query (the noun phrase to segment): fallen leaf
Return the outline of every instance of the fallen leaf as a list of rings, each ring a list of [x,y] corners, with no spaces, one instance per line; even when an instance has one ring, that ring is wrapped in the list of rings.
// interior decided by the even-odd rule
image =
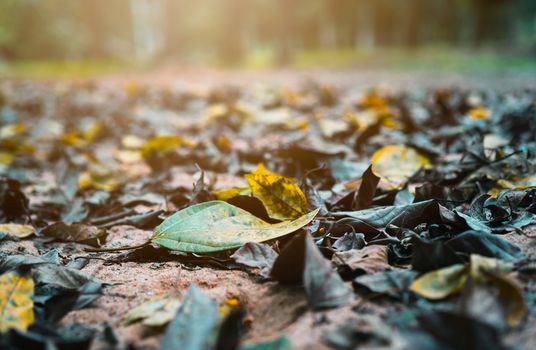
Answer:
[[[471,109],[468,113],[468,114],[471,118],[478,119],[489,119],[491,114],[489,110],[486,108],[482,106],[481,106]]]
[[[195,285],[191,285],[188,290],[182,303],[174,317],[167,327],[161,345],[161,350],[201,350],[210,349],[215,341],[215,333],[217,325],[217,303],[211,298],[206,295]]]
[[[33,307],[34,283],[30,275],[22,275],[17,272],[8,272],[0,276],[0,334],[12,329],[26,330],[34,319]]]
[[[75,242],[98,247],[105,243],[107,235],[107,231],[93,226],[82,224],[74,224],[68,225],[62,222],[59,222],[48,226],[41,231],[44,236],[56,238],[57,240],[69,242]]]
[[[234,252],[231,256],[236,262],[246,266],[257,268],[261,269],[261,274],[267,275],[273,264],[278,255],[269,245],[261,243],[249,242],[239,248],[235,253]]]
[[[396,298],[400,298],[402,293],[408,289],[417,274],[417,272],[410,270],[396,271],[385,271],[372,274],[359,276],[353,280],[354,287],[364,287],[373,292],[388,295]]]
[[[354,273],[361,270],[367,274],[371,274],[382,271],[392,269],[388,262],[388,257],[387,246],[375,245],[370,246],[366,246],[361,249],[354,249],[342,252],[335,252],[332,258],[333,263],[336,267],[349,269]]]
[[[35,232],[34,228],[30,225],[17,224],[13,224],[9,223],[11,224],[0,224],[0,232],[3,233],[15,236],[19,238],[26,238],[30,236]]]
[[[298,284],[303,283],[309,306],[313,309],[319,309],[337,307],[348,303],[353,299],[353,294],[350,288],[346,285],[338,274],[333,269],[330,262],[324,257],[317,247],[312,238],[307,232],[300,232],[288,243],[287,243],[274,263],[270,275],[279,282],[285,284]]]
[[[411,285],[409,289],[414,292],[428,299],[436,300],[445,298],[458,292],[462,289],[467,278],[467,267],[463,264],[454,264],[454,265],[437,270],[426,273],[415,280]]]
[[[18,135],[25,133],[27,129],[25,124],[23,123],[15,123],[13,124],[9,124],[4,126],[0,128],[0,140],[11,138]]]
[[[336,271],[334,271],[330,263],[321,253],[309,234],[305,234],[305,263],[303,275],[303,282],[309,305],[313,309],[320,309],[336,307],[347,304],[353,300],[353,291],[343,281]]]
[[[524,298],[523,290],[520,287],[516,281],[507,275],[503,275],[499,273],[491,272],[484,272],[488,280],[492,282],[499,292],[498,299],[504,310],[507,325],[511,327],[516,327],[528,316],[528,308]]]
[[[226,189],[218,191],[214,191],[212,192],[213,194],[218,200],[227,201],[231,199],[240,195],[246,196],[251,194],[251,190],[247,187],[243,187],[241,188],[234,188]]]
[[[111,192],[117,190],[125,180],[122,175],[115,172],[109,169],[103,167],[99,167],[86,172],[81,173],[79,179],[79,184],[80,188],[84,190],[93,189]]]
[[[182,210],[169,217],[155,229],[151,241],[167,248],[184,252],[203,253],[221,251],[239,247],[248,242],[263,242],[289,234],[308,224],[317,215],[318,209],[302,216],[293,221],[286,221],[275,224],[270,224],[237,207],[222,201],[209,201],[192,206]]]
[[[287,336],[282,336],[273,340],[265,341],[253,344],[249,344],[243,345],[238,349],[243,350],[292,350],[292,345]]]
[[[160,295],[132,309],[126,314],[121,322],[121,326],[125,326],[140,321],[143,325],[153,327],[159,327],[167,324],[172,320],[181,304],[178,299],[164,295]]]
[[[141,148],[141,153],[144,158],[148,157],[153,153],[163,156],[171,152],[180,147],[193,147],[194,143],[179,136],[173,135],[163,135],[161,136],[156,136],[146,141]]]
[[[450,311],[438,310],[418,315],[417,319],[421,328],[431,337],[433,343],[427,342],[422,342],[426,339],[412,331],[408,338],[410,344],[416,349],[463,349],[486,350],[505,350],[509,348],[503,344],[500,332],[493,327],[485,323],[468,316]]]
[[[260,165],[254,172],[244,175],[250,187],[252,194],[257,197],[262,201],[271,217],[282,221],[291,219],[295,219],[301,216],[307,212],[307,200],[304,193],[292,179],[269,172],[264,166]]]
[[[371,159],[372,167],[372,171],[378,176],[389,183],[394,188],[400,188],[420,169],[429,165],[430,163],[429,159],[418,153],[415,149],[401,145],[389,145],[382,148],[375,152]]]

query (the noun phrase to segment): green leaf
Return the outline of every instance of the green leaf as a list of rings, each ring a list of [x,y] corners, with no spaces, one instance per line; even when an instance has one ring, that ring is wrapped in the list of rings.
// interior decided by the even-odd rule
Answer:
[[[295,231],[308,224],[318,213],[318,209],[302,216],[295,220],[272,224],[266,222],[244,210],[222,201],[209,201],[186,208],[169,217],[155,229],[151,241],[166,248],[183,252],[202,253],[221,251],[239,247],[248,242],[263,242],[283,236]]]

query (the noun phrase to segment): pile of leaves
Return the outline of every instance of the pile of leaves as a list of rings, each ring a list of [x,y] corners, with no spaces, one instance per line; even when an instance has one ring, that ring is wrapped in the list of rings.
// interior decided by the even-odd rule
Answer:
[[[65,324],[61,321],[68,312],[90,306],[110,284],[82,272],[89,259],[99,259],[104,252],[118,252],[104,263],[177,261],[186,264],[245,270],[262,282],[272,280],[283,286],[302,286],[310,311],[321,315],[327,309],[351,306],[355,315],[322,335],[322,346],[343,349],[370,347],[458,349],[509,349],[509,338],[535,326],[536,306],[534,247],[527,243],[519,246],[513,241],[533,243],[529,228],[536,222],[536,95],[534,91],[493,92],[452,89],[391,92],[375,88],[367,91],[308,82],[296,88],[257,86],[204,88],[189,86],[151,86],[130,82],[124,86],[94,82],[3,82],[0,89],[0,248],[8,242],[32,241],[42,255],[0,253],[0,347],[8,349],[89,349],[97,332],[110,349],[119,346],[113,328],[140,321],[162,335],[162,349],[292,349],[292,342],[285,336],[255,344],[243,344],[248,330],[248,309],[235,298],[219,303],[195,285],[177,295],[160,295],[125,314],[122,323],[98,331],[85,324]],[[110,229],[121,224],[152,231],[150,240],[133,246],[107,245]],[[390,313],[364,312],[358,307],[361,300],[395,307]],[[53,244],[61,241],[86,250],[83,255],[61,255]]]

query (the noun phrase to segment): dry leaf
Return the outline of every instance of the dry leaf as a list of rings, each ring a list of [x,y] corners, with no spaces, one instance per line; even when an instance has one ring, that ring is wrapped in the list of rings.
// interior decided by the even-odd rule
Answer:
[[[0,276],[0,332],[5,332],[12,329],[26,330],[34,319],[33,306],[34,284],[31,276],[23,276],[15,272],[8,272]]]
[[[286,220],[298,218],[307,212],[307,200],[303,192],[295,182],[289,178],[269,172],[263,165],[259,165],[259,167],[252,173],[244,175],[247,181],[253,194],[262,201],[270,217],[279,220]]]

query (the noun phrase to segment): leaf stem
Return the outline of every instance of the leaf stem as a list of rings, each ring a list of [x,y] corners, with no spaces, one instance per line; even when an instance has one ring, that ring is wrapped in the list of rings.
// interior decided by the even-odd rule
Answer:
[[[151,244],[151,243],[152,242],[149,240],[137,245],[119,247],[107,248],[85,248],[84,250],[87,252],[111,252],[127,250],[131,250],[143,247],[148,245]]]

